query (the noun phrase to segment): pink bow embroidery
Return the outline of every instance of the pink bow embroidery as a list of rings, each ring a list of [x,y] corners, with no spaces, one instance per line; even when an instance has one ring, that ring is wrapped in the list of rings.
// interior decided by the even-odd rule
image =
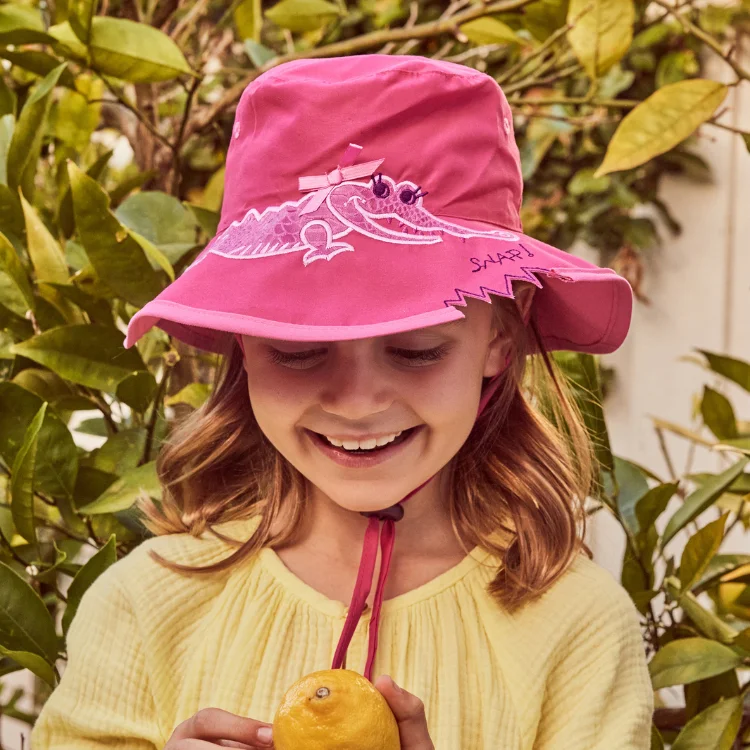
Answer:
[[[355,180],[362,177],[370,176],[377,170],[384,160],[383,158],[356,165],[353,164],[363,147],[356,144],[350,143],[344,153],[336,169],[321,175],[299,177],[299,191],[317,190],[302,210],[300,214],[306,214],[316,210],[322,203],[333,188],[340,183]]]

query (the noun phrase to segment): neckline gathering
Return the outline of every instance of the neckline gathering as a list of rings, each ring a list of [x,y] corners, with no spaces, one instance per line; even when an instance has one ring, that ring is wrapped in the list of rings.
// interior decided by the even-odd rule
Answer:
[[[273,548],[264,546],[259,553],[259,560],[264,569],[290,594],[324,615],[337,618],[347,617],[348,607],[345,603],[331,598],[306,583],[288,568]],[[493,555],[477,546],[472,549],[465,557],[453,566],[421,585],[390,599],[383,600],[382,607],[383,616],[427,600],[454,586]],[[369,622],[372,610],[368,608],[367,612],[362,614],[362,621]]]

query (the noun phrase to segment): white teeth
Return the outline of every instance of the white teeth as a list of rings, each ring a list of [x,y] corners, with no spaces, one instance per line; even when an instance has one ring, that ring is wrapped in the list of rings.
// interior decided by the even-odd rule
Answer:
[[[371,439],[363,441],[342,441],[325,436],[328,441],[333,445],[338,447],[342,447],[346,450],[356,450],[360,449],[367,450],[371,450],[377,447],[383,446],[395,440],[404,431],[400,431],[394,434],[375,439]]]

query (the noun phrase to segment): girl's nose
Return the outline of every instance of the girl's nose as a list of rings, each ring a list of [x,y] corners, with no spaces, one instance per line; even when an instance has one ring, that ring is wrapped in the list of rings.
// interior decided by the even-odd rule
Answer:
[[[364,419],[380,412],[387,411],[393,402],[394,398],[392,387],[387,376],[373,360],[365,356],[357,357],[354,356],[340,359],[327,373],[319,395],[320,406],[325,411],[348,420]]]

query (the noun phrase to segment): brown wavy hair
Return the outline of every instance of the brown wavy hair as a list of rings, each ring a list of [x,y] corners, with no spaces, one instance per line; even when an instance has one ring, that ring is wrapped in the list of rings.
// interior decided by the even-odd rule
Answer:
[[[526,326],[513,299],[492,297],[495,323],[514,338],[515,352],[500,385],[451,464],[450,518],[458,538],[468,547],[479,546],[503,560],[488,590],[509,612],[542,594],[563,574],[581,550],[593,557],[584,541],[587,518],[584,505],[594,478],[595,456],[592,441],[564,374],[543,346],[533,312]],[[305,507],[309,484],[305,477],[286,461],[262,433],[250,405],[241,351],[234,338],[217,371],[215,387],[207,401],[175,427],[157,458],[157,470],[164,490],[160,507],[146,496],[136,504],[146,527],[154,536],[186,532],[199,538],[205,530],[239,547],[228,558],[209,566],[193,567],[169,561],[150,549],[149,554],[161,564],[173,570],[202,574],[224,570],[254,555],[264,546],[279,547],[294,541]],[[212,525],[257,516],[260,522],[250,539],[240,544],[221,535]],[[284,518],[283,533],[271,533],[278,518]],[[529,354],[535,341],[538,353]]]

